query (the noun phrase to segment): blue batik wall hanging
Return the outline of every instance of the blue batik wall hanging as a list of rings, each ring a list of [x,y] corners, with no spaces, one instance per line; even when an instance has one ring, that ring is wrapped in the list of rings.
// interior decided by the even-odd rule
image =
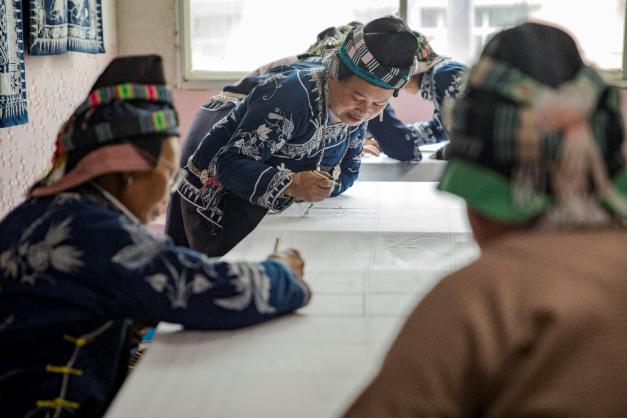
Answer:
[[[30,0],[30,34],[29,51],[31,55],[43,55],[60,54],[70,51],[90,53],[105,53],[102,24],[101,0]]]
[[[22,11],[22,0],[0,0],[0,128],[12,126],[28,122],[27,111],[24,54]]]

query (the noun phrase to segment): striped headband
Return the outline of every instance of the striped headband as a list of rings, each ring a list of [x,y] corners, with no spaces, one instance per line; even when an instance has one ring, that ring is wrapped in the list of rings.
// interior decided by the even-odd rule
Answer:
[[[155,134],[167,136],[173,135],[179,136],[177,115],[175,111],[171,109],[167,109],[156,111],[146,111],[142,109],[137,109],[133,111],[129,111],[129,117],[112,121],[102,122],[96,125],[76,126],[80,124],[70,124],[67,128],[60,136],[60,142],[61,150],[65,153],[84,147],[89,144],[93,145],[106,143],[116,139],[130,138]]]
[[[340,47],[337,52],[339,59],[348,67],[350,71],[366,81],[376,86],[386,89],[399,89],[405,85],[411,75],[415,72],[417,64],[415,59],[409,68],[402,69],[397,67],[387,66],[379,62],[368,48],[364,38],[364,26],[356,26],[347,36],[344,42]]]
[[[172,94],[167,86],[159,84],[147,84],[125,83],[117,85],[108,86],[92,90],[84,101],[78,106],[70,120],[61,131],[58,138],[55,155],[59,155],[92,145],[102,144],[119,139],[130,138],[155,134],[166,136],[179,135],[177,114],[172,105]],[[103,106],[110,107],[114,110],[118,107],[117,118],[95,123],[85,123],[88,114]],[[161,109],[148,109],[141,102],[148,102]],[[123,107],[122,102],[129,102],[128,106]]]
[[[74,113],[76,115],[81,114],[90,109],[109,103],[114,100],[126,101],[135,100],[143,100],[153,102],[173,103],[171,91],[164,85],[127,83],[123,84],[104,87],[93,90],[88,96],[86,100],[78,106]]]

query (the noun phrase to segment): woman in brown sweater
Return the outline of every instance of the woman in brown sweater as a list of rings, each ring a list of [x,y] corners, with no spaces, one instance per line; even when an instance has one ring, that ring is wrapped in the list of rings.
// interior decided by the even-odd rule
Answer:
[[[597,72],[583,63],[573,40],[563,30],[529,22],[496,35],[486,46],[470,73],[467,92],[450,108],[451,157],[438,189],[461,196],[467,203],[470,223],[483,254],[475,263],[445,278],[414,310],[392,347],[378,375],[349,409],[346,416],[376,417],[467,416],[626,416],[626,199],[625,130],[619,108],[619,93],[604,84]]]

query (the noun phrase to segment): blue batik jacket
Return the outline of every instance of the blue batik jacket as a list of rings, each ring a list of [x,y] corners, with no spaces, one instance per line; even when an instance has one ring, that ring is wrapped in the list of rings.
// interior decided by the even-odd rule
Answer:
[[[366,122],[355,126],[332,122],[326,99],[327,76],[323,68],[318,66],[301,68],[285,66],[288,71],[251,77],[244,81],[252,87],[249,94],[238,99],[229,98],[233,106],[226,116],[211,127],[188,162],[186,180],[179,189],[180,195],[198,208],[198,213],[220,229],[223,213],[219,203],[227,190],[245,199],[251,203],[275,211],[280,211],[288,207],[294,200],[282,194],[292,180],[292,173],[317,169],[340,173],[336,186],[332,192],[332,197],[340,194],[352,185],[358,177],[361,153],[366,130]]]
[[[462,94],[464,74],[467,68],[462,64],[450,59],[444,59],[431,68],[422,75],[419,92],[422,98],[432,103],[434,107],[432,119],[411,124],[405,124],[397,118],[391,104],[387,105],[381,118],[377,117],[369,121],[368,126],[369,134],[378,141],[382,150],[390,157],[403,161],[420,160],[422,156],[418,146],[449,140],[442,119],[442,109],[445,99],[458,97]]]
[[[261,263],[228,263],[210,259],[188,249],[173,246],[166,236],[155,235],[142,225],[118,202],[96,186],[85,186],[77,193],[62,193],[55,196],[28,200],[13,211],[0,224],[0,408],[4,416],[101,416],[125,375],[129,358],[129,327],[131,320],[147,324],[163,321],[178,323],[192,329],[229,329],[261,322],[306,305],[310,294],[306,285],[281,263],[269,260]]]
[[[422,98],[432,103],[434,108],[432,119],[411,124],[406,124],[397,117],[391,104],[387,104],[381,115],[368,121],[368,134],[378,141],[382,150],[389,156],[400,161],[420,160],[422,156],[419,149],[421,145],[447,141],[448,137],[442,121],[442,107],[446,98],[456,98],[462,94],[464,82],[464,74],[468,68],[462,64],[450,59],[444,59],[422,75],[419,92]],[[184,145],[183,154],[186,163],[188,158],[212,125],[228,112],[257,85],[278,72],[285,72],[293,69],[322,67],[321,57],[309,57],[300,61],[272,68],[265,74],[246,77],[233,85],[226,86],[223,94],[218,95],[208,101],[197,115]]]

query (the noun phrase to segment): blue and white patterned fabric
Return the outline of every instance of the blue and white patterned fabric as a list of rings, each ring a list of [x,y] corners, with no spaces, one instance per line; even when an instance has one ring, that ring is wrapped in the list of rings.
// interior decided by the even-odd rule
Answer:
[[[382,119],[378,117],[369,121],[368,128],[369,134],[378,141],[382,150],[390,157],[403,161],[418,160],[422,158],[419,146],[426,144],[436,143],[448,140],[448,136],[443,125],[441,113],[445,98],[457,98],[462,94],[464,77],[467,67],[460,63],[450,59],[444,59],[423,74],[419,91],[422,98],[432,103],[434,107],[432,119],[411,124],[405,124],[397,118],[394,111],[390,105],[385,108]]]
[[[129,329],[131,320],[147,324],[163,321],[178,323],[192,329],[230,329],[262,322],[299,308],[308,302],[310,293],[305,283],[298,279],[281,263],[269,260],[261,263],[228,263],[210,259],[188,249],[174,246],[166,236],[156,236],[136,221],[124,207],[102,190],[91,184],[77,190],[48,197],[27,200],[0,222],[0,381],[0,403],[4,416],[101,416],[124,378],[129,358]]]
[[[205,138],[212,127],[236,108],[257,85],[278,73],[290,72],[297,69],[318,68],[322,67],[321,57],[310,57],[300,60],[295,56],[280,60],[282,64],[272,65],[265,65],[263,71],[256,70],[238,81],[224,87],[222,92],[210,98],[199,110],[196,114],[187,133],[186,137],[182,144],[180,166],[184,167],[201,142]]]
[[[366,128],[366,122],[353,127],[340,123],[332,123],[326,100],[327,79],[323,67],[297,66],[283,66],[290,71],[251,77],[242,82],[256,87],[243,99],[233,99],[237,103],[230,113],[211,127],[188,162],[186,180],[179,189],[179,193],[185,200],[198,208],[198,213],[217,228],[221,227],[223,212],[219,205],[225,193],[229,191],[255,205],[277,211],[287,208],[294,200],[281,194],[292,180],[292,173],[317,169],[330,170],[339,164],[341,172],[332,196],[342,193],[354,183],[359,173],[360,159]]]
[[[71,51],[90,53],[105,53],[103,34],[101,0],[30,0],[30,33],[29,51],[31,55],[47,55],[60,54]]]
[[[397,117],[391,104],[387,104],[382,114],[368,121],[368,135],[377,140],[385,154],[392,158],[403,161],[421,160],[422,156],[419,149],[421,145],[447,141],[448,137],[441,120],[442,105],[445,99],[459,97],[463,89],[466,66],[453,60],[445,58],[423,74],[421,81],[420,94],[423,99],[432,103],[434,107],[432,119],[411,124],[406,124]],[[322,59],[318,57],[309,57],[298,62],[273,68],[263,75],[246,77],[233,85],[227,86],[223,89],[227,94],[234,93],[236,95],[226,98],[220,95],[209,100],[197,115],[183,146],[182,161],[187,162],[187,159],[196,148],[210,127],[218,121],[217,115],[224,116],[226,108],[233,109],[233,104],[239,102],[238,96],[244,97],[259,83],[274,74],[300,68],[316,68],[322,65]]]
[[[24,53],[22,0],[0,0],[0,128],[28,123]]]

